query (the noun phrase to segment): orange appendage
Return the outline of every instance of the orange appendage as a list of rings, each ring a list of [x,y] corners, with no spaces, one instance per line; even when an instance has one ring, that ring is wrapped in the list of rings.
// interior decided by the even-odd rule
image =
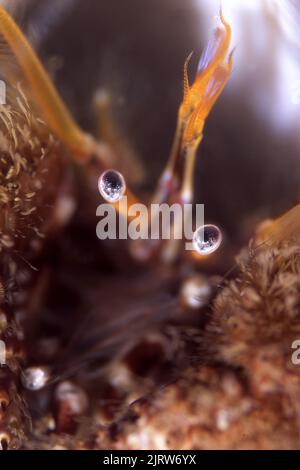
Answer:
[[[220,11],[220,26],[215,30],[214,34],[202,56],[199,63],[196,78],[194,82],[190,87],[188,75],[188,65],[192,55],[191,53],[184,63],[184,93],[183,100],[179,108],[176,132],[170,156],[164,172],[155,195],[155,201],[165,201],[169,199],[178,197],[183,201],[191,201],[193,196],[193,180],[197,149],[201,143],[205,121],[213,106],[228,81],[232,67],[232,53],[228,55],[231,37],[231,28]]]
[[[189,85],[187,69],[191,54],[188,58],[184,66],[184,98],[179,110],[179,120],[184,128],[183,139],[183,144],[189,144],[201,137],[205,121],[214,104],[228,81],[232,68],[232,52],[226,60],[231,38],[231,27],[225,20],[221,12],[220,14],[221,25],[215,29],[213,38],[210,40],[199,62],[196,78],[192,86]]]
[[[11,79],[23,81],[24,77],[30,90],[30,94],[43,117],[55,135],[70,149],[81,158],[92,151],[94,144],[91,138],[82,131],[76,124],[51,81],[46,71],[26,38],[15,22],[2,6],[0,6],[0,36],[2,75],[6,65],[8,70],[12,63],[16,63],[19,69],[17,76],[12,77],[8,72],[5,80],[11,80]],[[9,85],[16,85],[16,83],[6,83]]]
[[[298,204],[286,212],[278,218],[274,220],[269,220],[264,222],[259,226],[255,235],[255,246],[265,245],[270,246],[281,242],[285,240],[295,239],[299,239],[300,235],[300,204]]]

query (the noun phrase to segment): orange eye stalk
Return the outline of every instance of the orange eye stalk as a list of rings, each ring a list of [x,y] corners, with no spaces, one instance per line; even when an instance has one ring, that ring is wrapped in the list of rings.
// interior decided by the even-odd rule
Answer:
[[[184,64],[184,96],[178,112],[177,125],[174,141],[169,160],[160,180],[154,199],[155,203],[178,202],[183,204],[192,202],[194,191],[193,187],[194,171],[197,150],[202,139],[205,121],[213,106],[223,90],[230,76],[232,68],[232,52],[228,55],[231,38],[231,28],[220,11],[220,26],[216,28],[213,36],[201,57],[194,83],[190,87],[188,75],[188,65],[192,55],[191,53]],[[177,250],[176,243],[173,239],[168,248],[173,257]]]

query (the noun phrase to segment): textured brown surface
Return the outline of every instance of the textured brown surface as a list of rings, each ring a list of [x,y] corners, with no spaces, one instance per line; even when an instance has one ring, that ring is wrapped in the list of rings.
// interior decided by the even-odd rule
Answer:
[[[300,446],[299,400],[300,396],[300,368],[291,362],[291,343],[299,337],[300,319],[299,311],[300,291],[299,286],[300,252],[298,245],[286,245],[279,248],[262,250],[243,262],[241,275],[220,293],[215,301],[212,315],[201,342],[200,356],[208,353],[210,366],[193,366],[184,371],[179,380],[154,394],[144,402],[137,403],[131,407],[131,421],[119,424],[113,439],[104,439],[104,447],[140,449],[247,449],[294,449]],[[101,437],[97,443],[103,447]]]
[[[49,424],[45,417],[35,422],[35,436],[27,441],[28,448],[84,448],[147,449],[297,449],[300,445],[300,368],[291,362],[291,343],[299,337],[300,320],[298,309],[300,298],[299,280],[300,260],[300,251],[297,245],[291,243],[279,248],[265,249],[255,253],[243,252],[239,275],[226,286],[217,296],[205,328],[178,325],[171,328],[164,326],[159,333],[147,335],[140,341],[141,347],[133,347],[131,352],[111,365],[99,384],[88,395],[90,400],[94,399],[88,415],[79,417],[77,432],[69,437],[52,432],[46,441],[43,435]],[[177,371],[169,381],[159,381],[157,372],[153,374],[155,367],[162,370],[166,367],[164,352],[173,348],[172,359],[167,368]],[[148,356],[148,370],[143,367]],[[142,368],[136,367],[140,360]]]

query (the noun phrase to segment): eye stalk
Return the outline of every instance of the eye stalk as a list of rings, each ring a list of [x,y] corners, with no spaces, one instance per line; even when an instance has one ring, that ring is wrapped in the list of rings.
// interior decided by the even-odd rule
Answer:
[[[231,28],[224,18],[221,9],[219,15],[221,24],[215,30],[213,36],[209,42],[200,59],[195,79],[191,86],[189,82],[188,67],[192,53],[187,58],[184,65],[184,90],[183,99],[179,108],[175,136],[170,156],[168,162],[160,180],[154,199],[154,203],[163,203],[175,200],[183,204],[193,202],[194,189],[193,187],[194,171],[197,151],[202,140],[205,122],[213,107],[228,81],[231,73],[233,61],[233,51],[229,53],[231,37]]]

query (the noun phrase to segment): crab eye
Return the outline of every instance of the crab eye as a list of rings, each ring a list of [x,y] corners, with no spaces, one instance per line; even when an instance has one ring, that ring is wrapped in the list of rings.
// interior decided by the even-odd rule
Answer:
[[[49,372],[47,368],[43,367],[29,367],[23,371],[22,380],[23,386],[29,390],[34,391],[39,390],[45,386],[49,379]]]
[[[126,189],[126,184],[123,175],[117,171],[113,170],[106,170],[100,177],[98,183],[98,187],[100,192],[104,199],[108,202],[116,202],[120,200],[124,194]]]
[[[203,255],[207,255],[212,253],[218,249],[221,244],[222,240],[222,232],[217,226],[213,225],[205,225],[201,226],[195,231],[193,239],[193,245],[195,249],[199,254]]]

